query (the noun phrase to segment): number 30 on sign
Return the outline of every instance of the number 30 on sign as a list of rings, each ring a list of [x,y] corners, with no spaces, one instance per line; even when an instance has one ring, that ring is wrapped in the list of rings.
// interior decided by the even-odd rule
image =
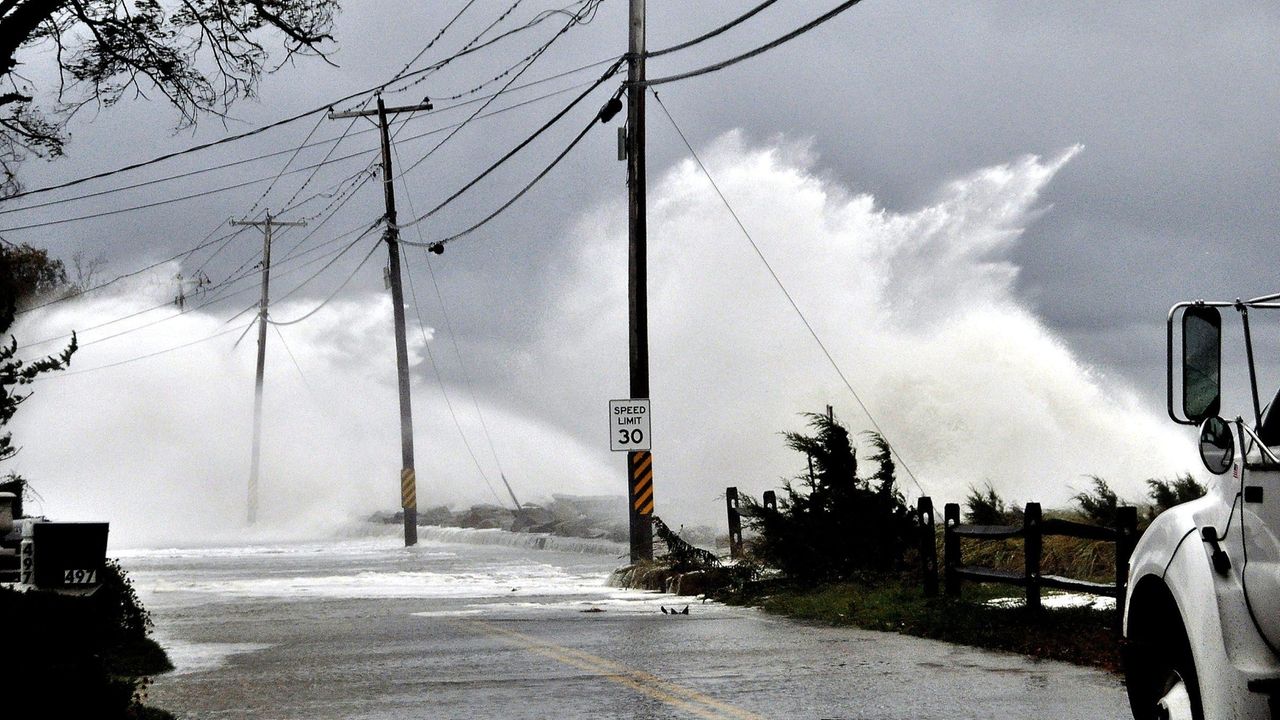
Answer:
[[[650,402],[648,398],[638,399],[618,399],[609,401],[609,424],[612,451],[651,451],[650,428]]]

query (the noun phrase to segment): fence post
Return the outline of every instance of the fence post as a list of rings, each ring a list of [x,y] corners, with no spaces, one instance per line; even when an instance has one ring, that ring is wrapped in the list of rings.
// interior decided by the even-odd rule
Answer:
[[[1024,513],[1024,544],[1026,595],[1026,607],[1032,611],[1039,611],[1041,607],[1041,591],[1042,513],[1040,503],[1027,503]]]
[[[736,487],[727,487],[726,492],[726,504],[728,519],[730,554],[731,559],[738,559],[742,552],[742,540],[741,519],[739,509],[739,495]]]
[[[766,510],[773,512],[777,512],[777,500],[775,491],[770,490],[763,493],[763,504]]]
[[[923,573],[924,595],[928,597],[935,597],[938,593],[938,571],[936,537],[934,513],[931,498],[927,496],[923,496],[918,499],[917,513],[919,534],[919,547],[920,559]]]
[[[1115,575],[1117,598],[1116,630],[1121,632],[1124,616],[1130,560],[1137,538],[1137,507],[1123,506],[1118,508],[1117,517],[1117,537],[1115,551]]]
[[[944,507],[944,594],[949,597],[958,597],[960,593],[959,580],[956,570],[960,563],[960,538],[954,531],[955,526],[959,524],[960,512],[958,503],[947,503]]]

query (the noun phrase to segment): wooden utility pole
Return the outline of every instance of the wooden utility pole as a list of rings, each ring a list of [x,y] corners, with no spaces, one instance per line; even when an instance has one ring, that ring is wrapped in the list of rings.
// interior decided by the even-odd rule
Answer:
[[[293,226],[305,226],[306,222],[284,222],[276,221],[267,210],[264,220],[257,221],[247,220],[232,220],[230,224],[234,226],[249,226],[262,227],[264,234],[264,241],[262,267],[261,296],[258,317],[258,346],[256,370],[250,477],[248,485],[247,522],[251,525],[256,523],[258,507],[258,491],[260,467],[262,413],[266,339],[269,298],[269,288],[271,261],[271,244],[273,227]]]
[[[644,84],[645,76],[645,0],[630,0],[628,65],[627,178],[629,193],[629,252],[628,257],[630,398],[650,398],[647,317],[646,197]],[[648,452],[629,452],[627,474],[630,522],[630,552],[632,562],[652,559],[652,513],[654,505],[652,490],[652,455]]]
[[[417,515],[416,478],[404,308],[399,251],[397,217],[395,203],[390,137],[387,118],[389,114],[430,110],[434,107],[429,103],[410,106],[387,108],[379,94],[376,110],[329,113],[330,119],[377,116],[381,137],[386,229],[384,236],[389,252],[389,278],[392,296],[398,378],[402,457],[401,484],[401,502],[403,516],[405,547],[417,544]]]

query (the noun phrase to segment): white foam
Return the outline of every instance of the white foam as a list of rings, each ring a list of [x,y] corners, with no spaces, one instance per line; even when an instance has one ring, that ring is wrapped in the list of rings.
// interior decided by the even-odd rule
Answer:
[[[1053,609],[1058,609],[1088,607],[1097,610],[1115,610],[1117,602],[1114,598],[1081,593],[1054,593],[1042,595],[1041,600],[1042,607]],[[1007,608],[1022,607],[1026,605],[1025,597],[1016,597],[994,598],[984,603],[992,607]]]
[[[161,643],[174,666],[173,674],[182,675],[212,670],[225,664],[227,659],[235,655],[257,652],[273,646],[269,644],[255,643],[216,643],[190,642],[166,636]]]

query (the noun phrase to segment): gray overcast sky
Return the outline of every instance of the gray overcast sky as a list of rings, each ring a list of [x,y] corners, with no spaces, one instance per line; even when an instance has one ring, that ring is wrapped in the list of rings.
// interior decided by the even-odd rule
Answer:
[[[1271,2],[1033,2],[988,0],[936,3],[866,0],[830,23],[776,50],[716,74],[664,86],[658,90],[696,149],[718,155],[729,174],[735,142],[744,157],[768,147],[844,202],[862,195],[874,198],[873,217],[905,217],[945,205],[976,172],[1010,166],[1015,177],[1028,155],[1054,167],[1018,213],[1012,241],[995,243],[975,261],[1010,270],[1009,305],[1025,311],[1117,393],[1133,388],[1151,417],[1162,414],[1163,315],[1172,303],[1186,298],[1251,296],[1279,289],[1266,260],[1280,216],[1275,194],[1280,166],[1280,9]],[[465,360],[483,403],[509,403],[588,442],[594,425],[569,416],[593,412],[606,398],[525,387],[560,374],[535,370],[549,361],[547,317],[573,317],[564,298],[584,295],[583,315],[618,279],[567,286],[593,259],[585,238],[623,221],[625,185],[613,127],[596,130],[544,183],[496,222],[433,260]],[[235,106],[236,123],[203,122],[196,130],[172,134],[173,114],[158,104],[133,101],[76,118],[66,159],[25,165],[27,186],[38,187],[244,130],[377,83],[399,70],[464,2],[347,2],[337,28],[336,68],[304,60],[266,79],[259,98]],[[108,257],[108,274],[124,272],[183,250],[252,207],[266,184],[146,211],[28,230],[13,227],[194,192],[278,172],[286,157],[101,198],[0,215],[3,237],[49,248],[65,259],[78,250]],[[404,178],[401,188],[401,217],[422,212],[464,182],[573,97],[566,94],[474,124]],[[516,163],[422,227],[428,240],[463,228],[504,201],[565,144],[618,83],[611,81]],[[756,47],[837,4],[831,0],[778,3],[722,38],[650,62],[651,78],[693,68]],[[605,0],[593,21],[566,34],[517,84],[621,54],[626,46],[626,2]],[[551,36],[556,20],[455,64],[387,101],[402,104],[460,94],[497,74]],[[308,119],[260,137],[48,197],[65,197],[295,146],[305,137],[336,138],[346,122]],[[758,3],[649,1],[649,48],[664,47],[702,32]],[[654,194],[688,154],[654,102],[649,104],[649,167]],[[465,118],[463,109],[414,117],[398,131],[401,168],[418,160],[441,136],[406,138]],[[454,51],[511,4],[508,0],[480,0],[423,60],[432,61]],[[328,188],[372,161],[376,137],[368,132],[345,139],[337,153],[371,153],[321,172],[300,197]],[[358,227],[381,213],[378,188],[370,183],[315,238]],[[842,387],[829,383],[791,398],[788,414],[819,407],[825,393],[856,428],[867,426]],[[612,368],[601,392],[621,396],[626,385],[621,328],[590,362]],[[250,259],[260,239],[245,233],[204,266],[218,280]],[[916,292],[963,305],[973,298],[944,273],[912,280]],[[854,317],[814,319],[833,334],[896,310],[871,304]],[[597,77],[597,68],[498,100],[491,109]],[[297,191],[305,173],[276,183],[263,205],[278,209]],[[809,340],[798,334],[790,340],[810,373],[826,372]],[[299,295],[320,298],[351,270],[345,262]],[[507,22],[530,18],[556,3],[526,0]],[[378,290],[378,269],[371,264],[350,292]],[[736,351],[729,336],[707,356],[654,358],[682,363]],[[802,238],[790,238],[773,252],[809,254]],[[253,303],[252,293],[220,307],[222,318]],[[462,385],[460,365],[440,362],[448,384]],[[715,285],[714,259],[690,280]],[[655,348],[664,348],[664,315],[654,315]],[[663,236],[658,222],[655,256],[680,233]],[[300,155],[294,166],[322,158],[324,147]],[[689,338],[704,337],[720,326],[711,319]],[[797,268],[791,287],[816,282]],[[773,426],[752,443],[778,443]],[[188,273],[203,262],[204,252],[182,263]],[[278,296],[307,273],[280,280]],[[659,297],[665,267],[651,268]],[[441,339],[442,317],[424,318]],[[328,199],[319,198],[299,212],[316,212]],[[791,469],[770,470],[761,487]],[[780,294],[766,302],[787,310]],[[1080,146],[1059,168],[1053,161]],[[712,233],[736,234],[729,223]],[[301,233],[282,235],[286,248]],[[678,178],[668,191],[678,201]]]

